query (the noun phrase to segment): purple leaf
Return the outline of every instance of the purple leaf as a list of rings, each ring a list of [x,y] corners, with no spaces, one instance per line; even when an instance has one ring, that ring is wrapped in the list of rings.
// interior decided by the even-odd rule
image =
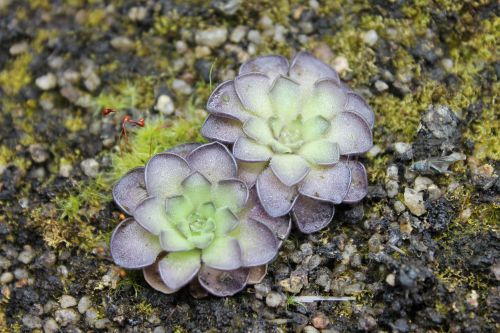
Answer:
[[[181,144],[168,149],[163,152],[167,153],[171,153],[179,156],[183,158],[184,158],[193,150],[197,148],[203,144],[199,143],[184,143],[186,144]]]
[[[127,214],[132,215],[138,204],[145,199],[149,195],[147,195],[144,177],[144,168],[140,167],[131,170],[124,175],[114,186],[112,192],[115,203]]]
[[[169,153],[162,153],[153,156],[148,162],[145,169],[145,180],[147,191],[150,196],[165,197],[180,194],[180,187],[181,183],[191,172],[186,160],[177,155]]]
[[[232,81],[226,81],[215,88],[208,100],[207,107],[207,111],[215,115],[223,116],[233,118],[241,121],[245,121],[250,115],[244,108],[236,92],[234,82]]]
[[[320,230],[327,226],[331,221],[335,212],[334,205],[328,202],[316,200],[305,196],[299,196],[293,210],[293,216],[298,229],[303,233],[309,234]]]
[[[313,56],[309,53],[305,52],[300,52],[296,54],[291,63],[289,72],[289,76],[296,81],[301,83],[301,85],[312,87],[315,82],[321,79],[331,79],[337,82],[340,81],[337,73],[334,69]]]
[[[249,268],[243,268],[227,271],[214,269],[204,265],[200,270],[198,277],[200,284],[210,293],[216,296],[224,297],[227,296],[231,296],[244,289],[249,277]]]
[[[239,160],[246,162],[263,162],[267,161],[271,158],[273,153],[269,147],[265,145],[259,143],[251,139],[244,137],[240,137],[235,141],[233,148],[233,153],[235,157]]]
[[[361,201],[366,195],[368,191],[368,183],[366,170],[363,164],[357,161],[349,161],[347,163],[351,170],[351,183],[348,191],[346,196],[344,197],[343,202],[348,203],[355,203]]]
[[[111,237],[110,245],[110,249],[113,259],[116,264],[125,268],[133,269],[142,268],[153,264],[161,250],[160,245],[158,241],[158,237],[150,233],[136,222],[133,218],[127,218],[120,223],[115,229]]]
[[[241,124],[238,120],[231,119],[213,115],[209,115],[202,127],[201,132],[202,136],[210,140],[217,141],[227,144],[235,142],[237,138],[243,134]]]
[[[263,224],[257,221],[251,219],[241,220],[238,228],[231,233],[238,240],[241,250],[242,266],[247,267],[262,265],[268,263],[276,256],[278,248],[278,242],[273,232]]]
[[[155,263],[147,267],[143,268],[143,274],[146,281],[152,288],[165,294],[171,294],[177,291],[171,289],[166,286],[161,278],[158,268],[158,264],[161,259],[165,256],[160,255]]]
[[[136,221],[144,228],[151,233],[155,235],[159,235],[162,229],[164,229],[168,224],[167,215],[165,209],[165,202],[163,199],[155,197],[149,197],[144,200],[138,205],[133,214]]]
[[[246,110],[260,117],[268,117],[272,116],[272,106],[269,97],[269,90],[272,82],[266,74],[256,73],[248,73],[236,77],[234,81],[236,92]]]
[[[247,185],[250,188],[254,186],[256,182],[259,175],[266,166],[266,163],[254,162],[246,162],[238,161],[238,178],[244,181]]]
[[[221,237],[215,239],[208,247],[202,250],[202,261],[208,266],[212,268],[224,270],[231,270],[239,268],[242,266],[241,248],[237,240],[231,237]]]
[[[343,112],[334,118],[329,136],[329,140],[338,143],[341,155],[361,154],[368,151],[373,145],[373,141],[371,129],[364,119],[352,112]]]
[[[225,146],[217,142],[212,142],[214,143],[205,144],[192,151],[186,158],[189,164],[192,169],[199,172],[205,176],[210,182],[214,183],[223,179],[236,178],[237,174],[237,164],[230,152]]]
[[[304,195],[313,198],[326,201],[336,204],[341,203],[348,191],[351,181],[351,172],[349,167],[344,163],[340,162],[331,166],[316,168],[310,171],[310,172],[304,180],[299,188],[299,192]]]
[[[249,192],[247,186],[243,181],[236,179],[227,179],[218,182],[216,186],[212,188],[212,195],[211,193],[212,201],[216,207],[227,207],[235,213],[239,212],[243,208],[245,204],[248,199],[248,194]]]
[[[291,154],[277,154],[272,157],[270,163],[270,167],[275,175],[281,182],[287,186],[292,186],[298,183],[305,178],[310,169],[308,164],[306,160],[299,155]]]
[[[256,187],[259,199],[266,212],[272,217],[278,217],[287,214],[293,206],[297,196],[297,189],[294,187],[290,187],[283,184],[274,174],[270,168],[266,168],[259,176],[257,182]]]
[[[374,122],[374,113],[363,98],[355,93],[351,92],[346,95],[348,96],[347,103],[344,109],[347,111],[353,112],[357,114],[363,118],[371,128],[373,128]]]
[[[245,63],[240,67],[239,74],[240,75],[253,72],[258,72],[266,74],[272,81],[279,75],[286,75],[289,67],[288,60],[284,57],[276,55],[269,55],[267,56],[261,56],[251,60]]]

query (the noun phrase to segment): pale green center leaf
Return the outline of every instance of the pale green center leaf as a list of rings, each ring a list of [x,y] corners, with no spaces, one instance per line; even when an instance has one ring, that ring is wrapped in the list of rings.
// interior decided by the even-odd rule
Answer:
[[[284,185],[290,186],[294,185],[301,181],[307,174],[309,170],[308,162],[298,155],[292,154],[283,154],[281,155],[276,155],[271,159],[270,166],[273,172]]]
[[[321,116],[316,116],[306,120],[302,125],[302,136],[305,142],[316,140],[322,137],[326,134],[330,127],[330,122],[325,118]]]
[[[215,221],[216,227],[215,232],[217,236],[222,236],[228,233],[232,230],[238,225],[239,221],[238,219],[229,208],[221,208],[216,211],[215,217]]]
[[[271,145],[275,140],[272,132],[267,121],[261,118],[252,117],[245,122],[243,126],[243,130],[246,135],[258,142],[267,145]]]
[[[280,118],[288,122],[294,120],[300,112],[300,92],[300,85],[287,77],[280,76],[275,81],[270,93],[270,98],[273,106],[274,114]]]
[[[195,207],[188,198],[182,195],[171,197],[166,199],[165,207],[168,220],[175,224],[179,221],[183,221],[191,214]]]
[[[322,165],[333,164],[338,162],[340,154],[338,144],[331,142],[327,140],[316,140],[303,145],[298,153],[312,164],[317,164]]]
[[[194,206],[210,201],[211,183],[201,173],[195,172],[189,176],[184,180],[182,184],[184,192],[182,193],[187,197],[188,197]]]

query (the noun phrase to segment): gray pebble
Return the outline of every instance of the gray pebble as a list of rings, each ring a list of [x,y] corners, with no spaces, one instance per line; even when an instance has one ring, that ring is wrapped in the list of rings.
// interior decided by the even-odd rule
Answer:
[[[387,194],[388,197],[391,198],[395,197],[398,193],[399,191],[399,185],[397,181],[392,180],[388,180],[385,185],[385,187]]]
[[[231,42],[235,43],[239,43],[242,41],[246,34],[248,28],[245,26],[240,26],[237,26],[232,32],[229,38]]]
[[[59,302],[62,308],[68,308],[77,305],[76,299],[73,296],[69,295],[64,295],[60,298]]]
[[[112,47],[122,52],[126,52],[131,51],[135,48],[135,44],[132,40],[127,37],[123,36],[120,36],[113,38],[110,43]]]
[[[52,318],[50,318],[46,320],[43,326],[44,332],[45,333],[54,333],[58,332],[59,328],[59,326],[56,321]]]
[[[61,309],[56,311],[55,312],[55,320],[62,326],[67,326],[68,324],[75,323],[80,319],[80,314],[74,310],[72,309]]]
[[[371,46],[375,45],[378,40],[378,35],[376,31],[374,30],[368,30],[363,36],[363,41],[370,46]]]
[[[24,250],[19,254],[18,259],[21,262],[25,264],[29,264],[32,260],[35,255],[35,254],[31,246],[29,245],[25,245],[24,248]]]
[[[78,311],[82,314],[86,312],[90,307],[92,305],[90,297],[86,296],[84,296],[79,300],[78,305]]]
[[[260,44],[262,41],[261,35],[259,31],[257,30],[251,30],[248,32],[247,39],[250,41],[255,44]]]
[[[99,169],[99,164],[95,159],[91,158],[90,159],[86,159],[81,162],[81,167],[83,172],[86,176],[94,178],[98,175]]]
[[[110,320],[106,318],[102,318],[104,319],[99,319],[94,322],[94,327],[97,329],[103,329],[108,325],[110,324]]]
[[[166,332],[165,328],[161,326],[158,326],[154,328],[153,333],[164,333]]]
[[[9,49],[9,53],[14,56],[17,55],[27,52],[29,49],[29,45],[27,42],[23,41],[22,42],[16,43],[12,45]]]
[[[172,89],[177,93],[185,95],[188,95],[192,93],[192,88],[188,83],[183,80],[179,79],[174,79],[172,83]]]
[[[57,85],[57,78],[53,73],[49,73],[47,74],[37,78],[35,81],[36,86],[40,89],[45,91],[50,90],[56,87]]]
[[[319,333],[320,331],[313,326],[309,325],[308,325],[304,327],[302,331],[304,333]]]
[[[420,216],[426,213],[426,209],[424,203],[423,197],[423,193],[422,192],[418,192],[410,188],[405,188],[404,197],[404,202],[405,204],[411,212],[413,214],[417,216]]]
[[[24,279],[29,277],[29,274],[27,270],[19,268],[14,270],[14,274],[15,278],[19,280],[20,279]]]
[[[374,85],[375,85],[376,90],[380,92],[386,91],[389,87],[385,82],[381,80],[377,80]]]
[[[27,314],[22,317],[22,319],[23,325],[30,329],[42,328],[42,320],[38,317],[28,314]]]
[[[143,21],[145,18],[147,14],[147,8],[141,6],[131,7],[128,13],[128,15],[129,19],[136,22],[139,21]]]
[[[95,72],[91,71],[86,77],[84,81],[84,85],[86,89],[92,92],[96,90],[97,90],[101,83],[101,81],[99,77]]]
[[[271,289],[267,283],[260,283],[254,285],[256,299],[263,299],[268,295],[271,290]]]

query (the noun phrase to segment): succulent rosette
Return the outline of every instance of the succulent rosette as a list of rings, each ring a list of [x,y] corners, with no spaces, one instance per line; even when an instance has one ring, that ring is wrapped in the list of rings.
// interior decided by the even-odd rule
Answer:
[[[110,243],[111,253],[116,264],[129,269],[143,269],[145,279],[152,287],[165,293],[172,293],[190,283],[200,286],[216,296],[228,296],[242,290],[247,283],[257,282],[265,275],[266,266],[276,255],[282,239],[286,237],[290,229],[290,218],[272,218],[266,214],[245,183],[237,179],[238,171],[236,162],[226,147],[219,143],[202,144],[186,144],[153,156],[145,166],[131,170],[116,183],[113,190],[114,200],[123,211],[131,216],[120,223],[113,232]]]
[[[302,232],[309,233],[322,229],[331,221],[335,211],[334,204],[359,202],[367,194],[367,179],[365,167],[354,158],[372,148],[372,129],[374,121],[374,114],[363,98],[351,90],[341,81],[335,70],[308,53],[301,52],[294,57],[290,65],[286,58],[279,56],[262,56],[243,64],[236,79],[221,84],[214,90],[207,103],[207,109],[210,114],[202,128],[202,133],[206,138],[224,143],[230,146],[239,166],[239,176],[250,188],[255,184],[260,201],[266,212],[272,217],[283,216],[291,211],[298,227]]]

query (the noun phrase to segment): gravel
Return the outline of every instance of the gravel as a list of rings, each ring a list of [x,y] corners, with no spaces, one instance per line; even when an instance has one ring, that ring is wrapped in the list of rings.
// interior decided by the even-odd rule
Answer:
[[[93,178],[97,177],[97,176],[99,172],[99,166],[100,168],[99,162],[92,158],[88,159],[86,159],[81,162],[80,165],[84,174],[89,177]]]
[[[162,114],[167,116],[172,114],[175,110],[175,106],[171,97],[165,94],[163,95],[158,96],[154,109],[158,111]]]
[[[78,304],[77,303],[76,299],[73,296],[69,295],[62,295],[59,301],[60,305],[63,309],[66,308],[72,307]]]
[[[270,292],[266,297],[266,305],[270,307],[277,307],[281,305],[284,301],[284,296],[281,294],[277,292]]]
[[[46,91],[53,89],[57,86],[57,79],[56,75],[52,73],[49,73],[42,76],[38,77],[35,81],[36,86],[40,89]]]
[[[405,204],[411,212],[413,214],[417,216],[420,216],[426,213],[426,211],[422,192],[418,192],[413,189],[409,188],[405,188],[404,195],[404,202]]]
[[[195,40],[197,44],[213,48],[219,47],[221,45],[225,43],[228,37],[228,33],[227,28],[223,27],[214,27],[204,30],[198,30],[195,35]]]

